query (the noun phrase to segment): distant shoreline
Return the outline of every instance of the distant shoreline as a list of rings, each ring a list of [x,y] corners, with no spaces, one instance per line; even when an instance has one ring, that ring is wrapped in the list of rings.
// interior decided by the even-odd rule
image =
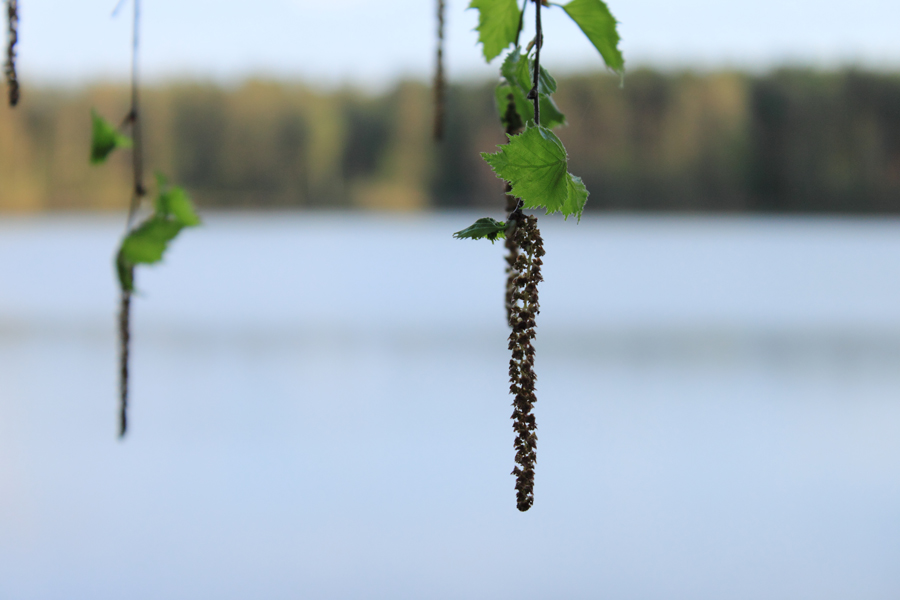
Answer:
[[[612,74],[566,75],[556,100],[570,122],[558,133],[571,154],[570,171],[582,177],[591,193],[587,211],[640,213],[900,214],[900,73],[850,69],[834,71],[783,69],[759,75],[729,71],[701,72],[634,70],[628,73],[624,90]],[[310,209],[410,211],[459,208],[488,211],[502,206],[502,185],[478,155],[500,144],[491,83],[450,86],[447,139],[438,146],[430,139],[431,92],[427,84],[404,81],[377,95],[350,87],[324,92],[300,83],[257,79],[231,85],[185,82],[145,87],[148,168],[162,171],[189,190],[201,207],[221,209]],[[115,122],[127,109],[126,86],[106,84],[83,88],[25,88],[21,107],[0,112],[0,213],[87,210],[123,210],[128,194],[128,156],[116,156],[102,173],[88,166],[89,112],[93,107]]]

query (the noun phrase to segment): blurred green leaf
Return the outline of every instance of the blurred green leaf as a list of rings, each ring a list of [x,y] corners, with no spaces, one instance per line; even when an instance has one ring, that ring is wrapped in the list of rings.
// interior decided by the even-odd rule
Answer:
[[[504,239],[507,226],[506,222],[501,222],[491,218],[480,218],[472,225],[465,229],[453,234],[453,237],[457,239],[489,239],[492,243],[498,239]]]
[[[517,47],[506,58],[501,68],[501,73],[507,83],[499,85],[496,91],[497,108],[504,126],[509,128],[509,121],[507,113],[510,93],[512,95],[519,118],[524,124],[534,124],[534,103],[526,98],[533,85],[534,62]],[[550,95],[556,91],[557,83],[547,70],[541,67],[538,86],[540,97],[541,125],[552,129],[566,123],[565,115],[561,113]]]
[[[124,261],[128,264],[134,265],[139,264],[152,264],[160,261],[171,240],[175,238],[184,226],[180,223],[157,214],[144,221],[141,225],[130,232],[123,241],[121,248],[121,254]]]
[[[139,264],[153,264],[161,261],[170,243],[180,232],[183,228],[199,225],[200,220],[185,190],[176,186],[170,186],[164,176],[158,173],[156,177],[159,191],[155,204],[155,212],[125,237],[116,258],[116,266],[121,287],[125,291],[133,291],[134,267]]]
[[[134,291],[134,265],[127,263],[120,247],[120,249],[116,257],[116,268],[121,288],[124,291],[130,292]]]
[[[156,215],[171,217],[183,226],[187,227],[200,225],[201,222],[187,193],[183,188],[176,186],[169,186],[166,177],[160,173],[155,173],[159,190],[155,205]]]
[[[479,41],[483,46],[483,53],[487,63],[492,60],[511,44],[515,42],[520,20],[520,11],[515,0],[471,0],[469,8],[479,9],[479,25],[475,28],[479,33]]]
[[[168,214],[182,225],[187,227],[200,225],[201,222],[195,211],[192,202],[184,189],[176,186],[163,193],[161,193],[157,200],[158,205],[164,206]]]
[[[92,110],[92,136],[90,162],[92,164],[100,164],[104,162],[112,151],[118,148],[130,148],[132,145],[132,140],[128,137],[121,134],[109,123],[100,116],[96,111]]]
[[[611,13],[607,5],[601,0],[573,0],[562,7],[581,29],[600,53],[606,65],[621,76],[624,76],[624,59],[618,47],[620,39],[617,29],[617,22]]]
[[[568,173],[567,156],[565,149],[558,137],[545,127],[529,125],[521,135],[509,136],[509,144],[498,146],[501,150],[495,154],[483,153],[482,156],[500,178],[510,183],[512,187],[510,194],[522,200],[524,208],[545,208],[548,214],[560,212],[566,217],[575,215],[579,221],[589,194],[581,179]]]

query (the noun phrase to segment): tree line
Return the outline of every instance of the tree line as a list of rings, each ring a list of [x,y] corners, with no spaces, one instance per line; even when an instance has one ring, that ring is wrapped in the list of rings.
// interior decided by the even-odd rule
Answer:
[[[591,193],[587,210],[743,212],[900,212],[900,74],[848,70],[837,72],[782,70],[763,75],[736,73],[667,73],[638,69],[628,74],[623,90],[615,75],[596,74],[561,77],[556,101],[569,120],[564,132],[572,171],[580,174]],[[436,145],[432,139],[432,91],[426,84],[409,80],[378,96],[349,88],[326,92],[306,85],[269,81],[250,81],[231,87],[194,83],[176,83],[146,88],[143,103],[148,161],[189,189],[202,208],[316,208],[413,210],[432,208],[494,209],[503,185],[479,157],[505,140],[498,128],[492,83],[447,86],[444,141]],[[130,175],[127,157],[113,158],[104,174],[88,169],[85,153],[91,134],[90,109],[113,115],[129,105],[127,86],[99,85],[80,90],[31,89],[28,104],[0,113],[0,211],[120,209],[127,205]]]

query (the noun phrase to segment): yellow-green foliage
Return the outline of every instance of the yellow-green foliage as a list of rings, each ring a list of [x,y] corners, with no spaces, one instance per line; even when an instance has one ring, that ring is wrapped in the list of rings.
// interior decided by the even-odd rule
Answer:
[[[556,130],[569,152],[569,171],[580,175],[592,193],[586,209],[900,211],[900,77],[880,74],[786,71],[756,78],[734,73],[668,75],[638,70],[629,73],[623,90],[614,74],[563,78],[554,97],[570,124]],[[498,124],[492,84],[448,88],[446,140],[437,145],[430,139],[431,91],[426,85],[408,81],[377,97],[348,89],[324,93],[294,84],[255,81],[231,89],[191,83],[148,88],[143,93],[146,163],[186,188],[200,207],[273,208],[307,207],[409,210],[436,206],[496,209],[503,186],[479,156],[505,141]],[[128,110],[128,89],[123,86],[99,86],[76,92],[32,89],[16,110],[0,110],[0,211],[22,211],[90,209],[125,211],[130,197],[130,151],[115,151],[101,170],[88,165],[92,107],[116,125]]]

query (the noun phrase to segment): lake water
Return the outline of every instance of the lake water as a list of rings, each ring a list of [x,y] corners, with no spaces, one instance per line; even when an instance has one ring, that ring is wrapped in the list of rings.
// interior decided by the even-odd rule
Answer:
[[[0,218],[0,599],[573,599],[696,600],[897,599],[900,590],[900,219],[586,217],[581,223],[541,219],[547,252],[537,344],[539,448],[535,507],[524,515],[515,510],[501,246],[450,238],[479,215],[216,214],[174,244],[164,266],[140,271],[134,310],[132,429],[124,443],[116,440],[116,291],[110,259],[123,227],[119,216]]]

